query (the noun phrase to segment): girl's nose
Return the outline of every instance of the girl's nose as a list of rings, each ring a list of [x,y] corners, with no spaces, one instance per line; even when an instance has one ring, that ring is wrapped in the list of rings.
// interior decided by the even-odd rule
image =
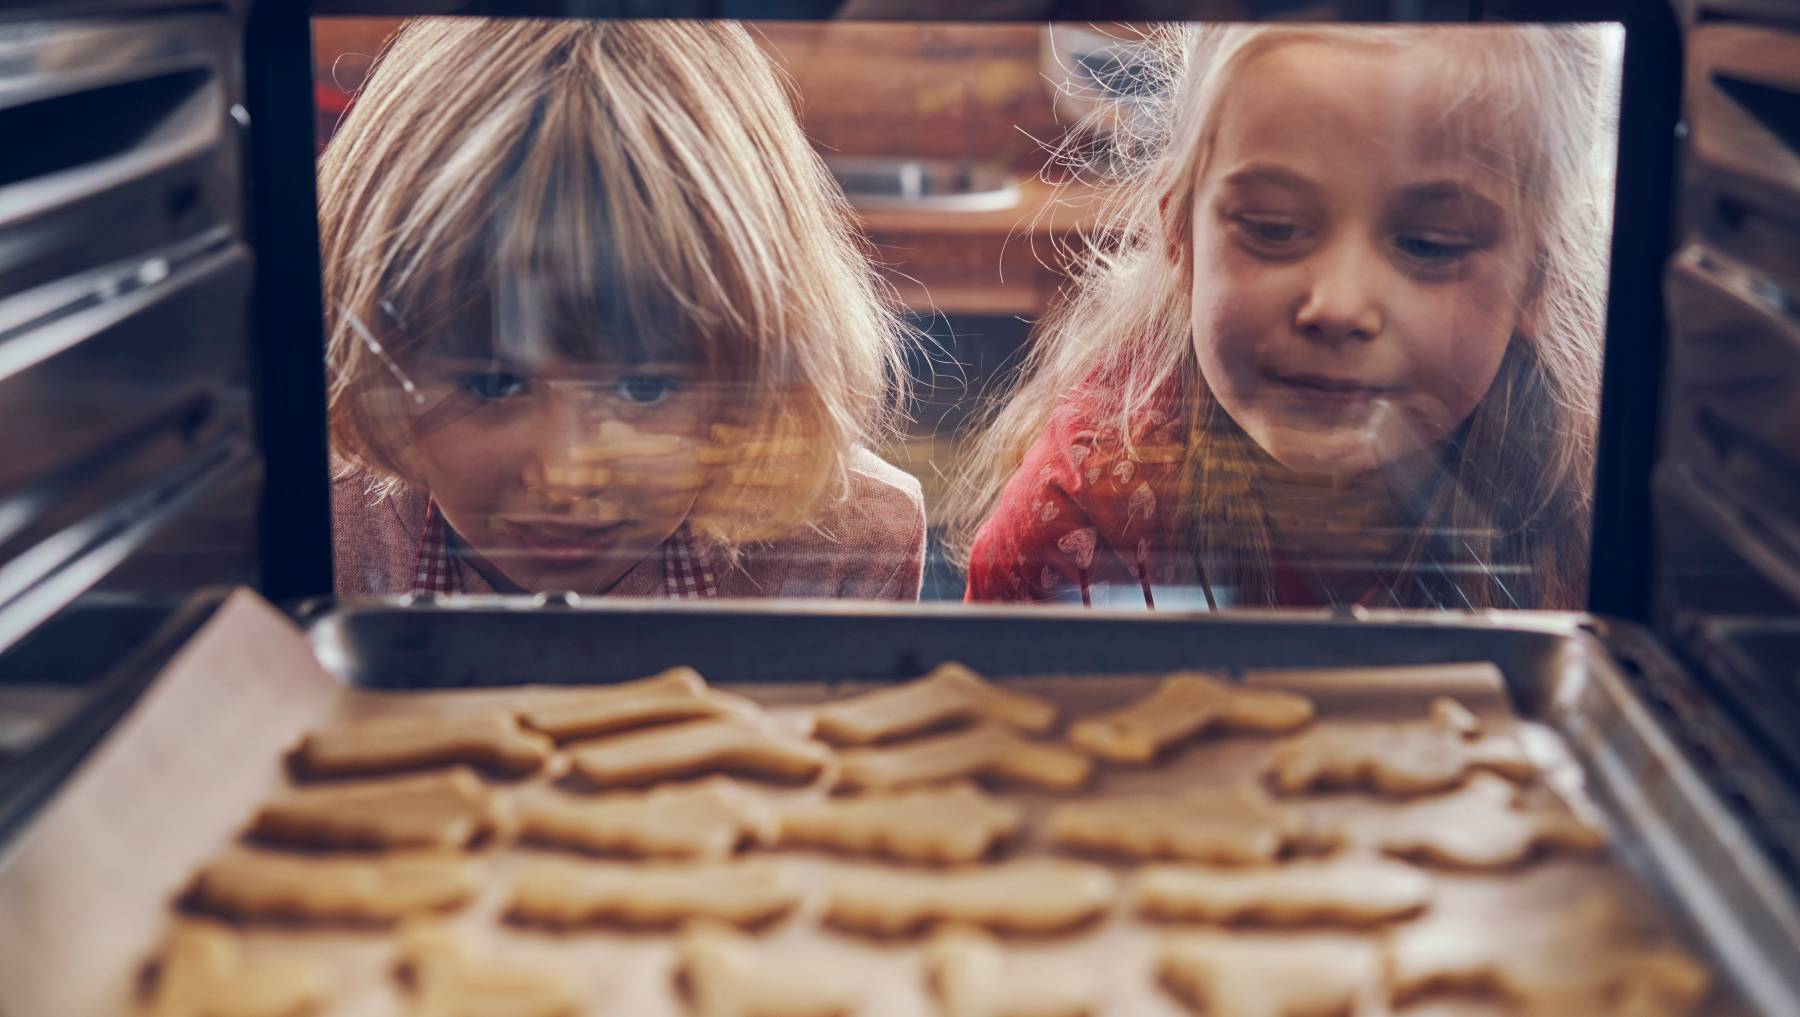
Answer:
[[[1349,244],[1340,244],[1319,254],[1309,288],[1296,312],[1295,325],[1302,335],[1314,341],[1332,344],[1370,340],[1379,335],[1384,325],[1380,293],[1379,265],[1377,259]]]
[[[602,466],[584,460],[579,451],[591,444],[597,427],[592,408],[594,398],[588,386],[561,382],[544,385],[532,408],[530,448],[520,465],[520,477],[531,507],[558,511],[577,510],[610,482],[610,472]]]
[[[595,401],[592,386],[585,383],[559,383],[545,387],[549,389],[540,396],[536,407],[535,444],[539,458],[546,462],[557,462],[568,458],[572,449],[578,448],[591,441],[598,426],[593,407]]]

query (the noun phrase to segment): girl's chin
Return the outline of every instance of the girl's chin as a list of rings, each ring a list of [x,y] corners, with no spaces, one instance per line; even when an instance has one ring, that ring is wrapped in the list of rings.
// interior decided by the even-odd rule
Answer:
[[[1380,463],[1362,449],[1340,455],[1327,455],[1314,450],[1265,449],[1279,465],[1294,473],[1334,481],[1352,480],[1369,475],[1379,469]]]
[[[1279,465],[1292,472],[1331,481],[1350,481],[1387,471],[1416,457],[1420,449],[1390,447],[1361,435],[1346,435],[1341,432],[1313,432],[1302,429],[1270,428],[1259,434],[1252,430],[1251,435],[1264,452]]]

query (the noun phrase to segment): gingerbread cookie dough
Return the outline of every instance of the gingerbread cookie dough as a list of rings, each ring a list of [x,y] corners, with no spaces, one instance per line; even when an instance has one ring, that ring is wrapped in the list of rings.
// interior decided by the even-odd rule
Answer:
[[[857,1011],[860,994],[858,987],[837,971],[819,966],[772,963],[748,936],[729,925],[711,921],[698,921],[687,924],[678,943],[678,978],[685,987],[693,1017],[850,1017]]]
[[[1070,740],[1087,751],[1114,763],[1147,764],[1175,745],[1201,736],[1211,730],[1265,734],[1289,732],[1310,722],[1316,710],[1308,698],[1288,692],[1244,688],[1212,675],[1182,672],[1167,677],[1153,693],[1124,708],[1076,722],[1070,730]]]
[[[937,934],[924,952],[928,979],[939,1001],[943,1017],[1088,1017],[1097,1011],[1097,990],[1085,970],[1037,964],[1027,968],[1007,960],[998,941],[978,928],[967,926],[952,926]]]
[[[1057,790],[1072,790],[1085,784],[1093,772],[1092,759],[1059,746],[1027,739],[1002,725],[982,722],[970,728],[894,746],[845,750],[839,754],[842,784],[854,788],[886,790],[979,777],[1007,780]]]
[[[642,785],[665,779],[725,772],[789,781],[806,781],[821,775],[832,761],[831,751],[818,743],[785,735],[763,718],[731,715],[691,721],[617,736],[572,751],[570,757],[574,773],[600,787]]]
[[[1359,1003],[1378,993],[1381,976],[1380,956],[1368,940],[1346,936],[1330,936],[1190,934],[1166,940],[1158,949],[1155,968],[1162,984],[1197,1013],[1215,1017],[1344,1017],[1361,1012]]]
[[[869,866],[846,866],[833,869],[828,878],[828,920],[844,928],[882,935],[910,934],[936,922],[951,922],[981,926],[997,932],[1054,933],[1094,920],[1112,904],[1116,883],[1105,869],[1089,864],[1056,859],[1034,858],[946,872],[919,872]]]
[[[420,714],[361,721],[307,735],[289,758],[296,774],[311,779],[371,775],[461,763],[483,768],[503,776],[522,776],[538,771],[551,756],[553,745],[546,736],[520,728],[515,717],[503,711],[441,716]]]
[[[592,440],[574,446],[569,451],[569,459],[578,463],[609,463],[632,459],[663,459],[680,454],[693,446],[692,440],[676,434],[639,430],[627,422],[616,420],[606,420],[594,431]]]
[[[758,713],[758,708],[746,698],[713,690],[699,673],[688,667],[674,667],[649,678],[575,693],[551,693],[540,696],[540,702],[519,713],[524,724],[561,742],[616,733],[630,729],[732,713]]]
[[[327,970],[316,965],[283,957],[246,959],[236,935],[223,923],[201,920],[181,920],[172,928],[153,966],[144,1013],[148,1017],[306,1017],[322,1010],[331,986]]]
[[[1449,867],[1495,869],[1515,865],[1543,852],[1590,854],[1605,848],[1605,834],[1577,818],[1560,800],[1527,806],[1521,789],[1498,777],[1480,773],[1460,790],[1438,797],[1418,800],[1355,824],[1353,838],[1358,842],[1416,862]]]
[[[567,927],[600,923],[650,927],[671,926],[693,919],[707,918],[748,927],[785,915],[800,902],[800,889],[779,865],[763,861],[649,865],[574,862],[545,860],[532,863],[514,884],[507,916],[522,923]]]
[[[503,1014],[507,1017],[575,1017],[579,1011],[568,986],[555,974],[532,966],[504,963],[473,955],[444,930],[426,925],[407,929],[401,944],[395,970],[410,989],[412,1017],[471,1017],[475,1015]]]
[[[616,792],[589,799],[563,795],[535,800],[519,808],[519,836],[530,841],[597,853],[642,856],[725,858],[747,843],[773,843],[777,826],[772,811],[752,793],[725,777],[713,777],[693,784],[661,787],[648,792]]]
[[[1316,829],[1295,809],[1277,803],[1258,787],[1246,785],[1193,791],[1177,796],[1151,796],[1059,804],[1048,814],[1050,839],[1064,847],[1143,859],[1166,858],[1229,864],[1267,863],[1301,848],[1328,845],[1333,839]]]
[[[1048,730],[1056,719],[1056,707],[1044,699],[995,687],[963,664],[945,663],[916,681],[827,704],[817,709],[815,723],[818,736],[842,745],[866,745],[965,721],[989,720],[1037,734]]]
[[[1682,1017],[1693,1012],[1708,992],[1712,980],[1706,967],[1676,946],[1642,935],[1627,922],[1616,903],[1598,895],[1578,902],[1549,921],[1448,913],[1444,916],[1397,929],[1388,947],[1388,989],[1396,1005],[1441,991],[1484,992],[1509,1000],[1523,1017],[1566,1017],[1578,1014],[1631,1014],[1635,1017]]]
[[[459,907],[472,900],[478,887],[474,863],[463,857],[432,852],[374,857],[321,857],[260,852],[237,852],[210,863],[196,876],[187,898],[195,908],[235,919],[317,920],[380,924]]]
[[[1272,867],[1242,868],[1161,865],[1143,869],[1133,879],[1132,894],[1140,914],[1157,919],[1222,923],[1241,922],[1274,925],[1326,924],[1364,926],[1411,917],[1425,910],[1433,897],[1433,882],[1426,874],[1408,865],[1385,860],[1349,858],[1325,861],[1296,861]]]
[[[1458,701],[1448,697],[1437,697],[1428,706],[1428,715],[1431,722],[1440,727],[1458,734],[1465,738],[1474,738],[1480,735],[1484,726],[1479,717]]]
[[[1537,770],[1514,737],[1484,733],[1479,726],[1471,727],[1472,715],[1454,704],[1433,707],[1429,720],[1394,724],[1339,724],[1317,728],[1277,745],[1269,771],[1270,782],[1281,792],[1294,793],[1323,788],[1364,789],[1395,795],[1419,795],[1458,787],[1477,771],[1488,771],[1517,782],[1529,781]]]
[[[697,449],[696,461],[702,465],[740,465],[753,460],[795,460],[810,453],[810,442],[805,436],[792,434],[754,438],[747,430],[726,425],[716,425],[725,430],[714,430],[715,443]]]
[[[248,835],[257,840],[315,847],[360,849],[415,848],[460,849],[496,828],[499,818],[493,793],[470,770],[458,768],[451,771],[301,789],[262,807],[251,824]]]
[[[781,813],[780,838],[784,845],[822,847],[858,854],[881,855],[906,861],[927,862],[973,862],[987,855],[1000,843],[1016,835],[1025,820],[1021,807],[986,795],[972,785],[958,784],[946,787],[828,799],[794,806]]]

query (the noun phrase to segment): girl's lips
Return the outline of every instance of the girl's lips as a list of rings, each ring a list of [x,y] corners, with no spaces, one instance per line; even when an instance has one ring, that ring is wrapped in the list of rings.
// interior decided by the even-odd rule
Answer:
[[[1369,384],[1357,379],[1314,374],[1284,374],[1265,371],[1265,377],[1285,391],[1314,404],[1343,408],[1359,406],[1393,395],[1400,391],[1398,387]]]

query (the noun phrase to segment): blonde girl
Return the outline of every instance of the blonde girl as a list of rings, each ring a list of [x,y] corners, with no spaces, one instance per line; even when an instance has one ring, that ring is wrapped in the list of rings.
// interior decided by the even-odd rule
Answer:
[[[648,596],[918,596],[925,524],[918,483],[870,454],[900,404],[902,328],[884,300],[831,178],[802,135],[777,72],[744,28],[732,23],[602,22],[426,18],[408,23],[383,54],[318,167],[327,306],[337,582],[340,593],[567,591]]]
[[[1174,30],[1142,44],[1167,79],[1127,120],[1145,157],[1117,182],[1115,216],[1073,298],[1039,325],[1027,371],[972,451],[961,478],[960,518],[971,599],[1228,605],[1330,605],[1575,608],[1584,600],[1610,207],[1608,27],[1235,27]]]

